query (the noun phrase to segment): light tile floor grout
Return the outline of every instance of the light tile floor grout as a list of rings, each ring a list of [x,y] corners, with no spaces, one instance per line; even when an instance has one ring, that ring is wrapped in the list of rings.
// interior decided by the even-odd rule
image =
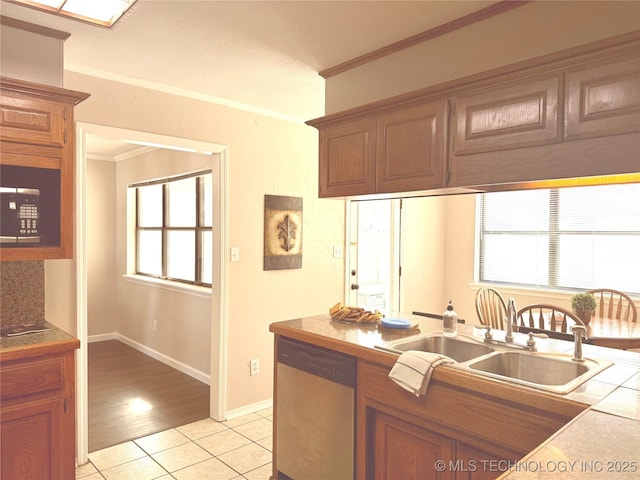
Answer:
[[[89,453],[89,462],[76,468],[76,479],[87,480],[242,480],[268,480],[272,472],[272,438],[273,428],[272,409],[267,409],[223,422],[207,419],[174,428],[111,447]]]

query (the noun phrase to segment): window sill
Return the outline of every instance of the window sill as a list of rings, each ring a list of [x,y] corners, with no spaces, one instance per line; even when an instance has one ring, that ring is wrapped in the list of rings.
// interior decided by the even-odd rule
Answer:
[[[209,298],[211,297],[211,288],[192,285],[149,277],[131,274],[126,274],[121,276],[125,281],[150,287],[173,291],[185,294]]]

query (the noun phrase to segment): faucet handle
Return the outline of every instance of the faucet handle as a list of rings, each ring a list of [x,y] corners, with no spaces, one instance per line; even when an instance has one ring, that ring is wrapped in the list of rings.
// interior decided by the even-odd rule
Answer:
[[[545,339],[549,338],[547,334],[543,333],[539,333],[529,332],[528,335],[528,339],[526,344],[528,349],[532,351],[536,351],[537,350],[536,343],[534,337],[537,338]]]
[[[487,340],[491,340],[493,337],[491,331],[491,326],[489,325],[485,325],[483,326],[478,327],[480,328],[484,328],[486,331],[484,335],[484,338]]]
[[[586,326],[576,324],[571,327],[572,334],[573,332],[576,337],[578,336],[583,337],[586,339],[587,338],[587,330]]]

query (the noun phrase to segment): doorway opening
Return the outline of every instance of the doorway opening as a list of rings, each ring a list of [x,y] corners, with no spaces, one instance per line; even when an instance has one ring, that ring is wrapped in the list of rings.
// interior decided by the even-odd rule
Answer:
[[[217,420],[224,420],[226,411],[226,339],[227,303],[225,286],[227,278],[226,266],[223,261],[227,243],[226,187],[227,183],[227,146],[211,143],[83,123],[78,123],[76,127],[76,275],[77,300],[76,305],[76,336],[80,339],[81,347],[77,354],[77,389],[76,393],[77,415],[77,455],[79,464],[86,464],[88,451],[88,341],[89,271],[91,267],[88,240],[88,220],[92,213],[87,210],[88,153],[93,141],[115,141],[134,145],[138,148],[161,149],[200,153],[208,156],[214,179],[212,206],[214,223],[218,227],[213,236],[213,253],[212,257],[213,285],[205,301],[210,309],[206,341],[210,349],[210,358],[205,359],[205,367],[191,369],[197,374],[209,369],[209,416]],[[126,222],[123,218],[122,204],[118,204],[119,218],[112,237],[120,249],[127,243],[123,238]],[[118,269],[114,282],[122,282],[127,275],[124,263],[112,259]],[[154,308],[152,303],[147,303],[146,308]],[[159,289],[155,296],[161,295]],[[118,201],[125,202],[125,198]]]

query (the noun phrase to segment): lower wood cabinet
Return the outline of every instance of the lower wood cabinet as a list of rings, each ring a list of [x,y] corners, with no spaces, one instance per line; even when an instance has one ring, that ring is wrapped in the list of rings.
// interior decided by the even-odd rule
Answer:
[[[57,343],[54,347],[43,345],[42,351],[32,348],[26,349],[26,357],[22,358],[19,351],[0,352],[0,418],[0,478],[10,480],[67,480],[75,478],[75,358],[74,351],[78,346],[78,341],[74,339],[63,344]]]
[[[507,459],[493,453],[467,444],[463,442],[456,442],[456,461],[453,465],[455,472],[455,480],[490,480],[504,473],[509,461],[517,460],[515,458]]]
[[[374,439],[374,468],[376,480],[406,480],[426,478],[435,479],[448,479],[453,478],[448,467],[453,458],[453,441],[443,436],[386,414],[377,412],[375,416]],[[447,467],[438,471],[436,466],[441,464]]]
[[[450,384],[432,378],[426,396],[416,397],[401,388],[387,377],[391,368],[365,361],[358,361],[356,451],[356,479],[393,480],[443,479],[460,480],[486,480],[499,477],[515,462],[532,450],[584,409],[585,405],[550,396],[515,389],[510,387],[499,388],[486,384],[487,380],[466,377],[452,378]]]

